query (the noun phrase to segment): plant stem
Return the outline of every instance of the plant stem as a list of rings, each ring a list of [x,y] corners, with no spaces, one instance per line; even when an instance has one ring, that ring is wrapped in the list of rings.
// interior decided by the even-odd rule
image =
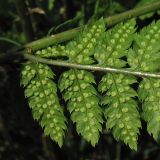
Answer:
[[[24,44],[24,48],[28,48],[32,50],[33,51],[40,49],[45,48],[51,45],[62,42],[69,40],[73,38],[80,32],[81,28],[79,27],[74,29],[73,29],[57,34],[34,41],[25,45]],[[107,27],[111,26],[119,22],[135,17],[145,14],[149,12],[152,12],[157,10],[160,9],[160,2],[156,2],[154,3],[153,3],[137,8],[124,12],[123,13],[114,15],[104,19],[105,23],[106,23]]]
[[[51,60],[43,58],[38,57],[28,54],[24,54],[24,58],[25,58],[31,61],[36,62],[44,63],[50,65],[66,67],[71,68],[75,68],[79,69],[95,71],[104,72],[119,73],[128,75],[132,75],[141,77],[145,77],[160,78],[160,74],[156,73],[143,72],[128,70],[130,69],[120,69],[108,67],[102,67],[90,65],[84,65],[72,63],[64,62],[66,61]]]
[[[27,48],[32,50],[33,51],[48,47],[48,46],[59,43],[66,41],[71,39],[77,35],[81,29],[80,27],[73,29],[63,32],[57,34],[42,38],[43,39],[38,39],[38,40],[31,42],[25,45],[24,44],[24,48],[26,48],[27,50]]]
[[[28,13],[28,9],[26,5],[25,0],[15,0],[15,4],[17,9],[17,11],[20,17],[22,28],[25,35],[25,37],[27,41],[28,42],[32,41],[34,39],[34,35],[32,26],[30,18]]]

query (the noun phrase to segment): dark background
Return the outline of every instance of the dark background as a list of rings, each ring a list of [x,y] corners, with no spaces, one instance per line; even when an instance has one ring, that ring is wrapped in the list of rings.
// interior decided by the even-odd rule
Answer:
[[[143,121],[143,126],[141,130],[141,134],[139,137],[138,151],[136,152],[132,151],[121,142],[116,142],[110,132],[102,131],[106,134],[101,135],[99,142],[94,149],[91,145],[84,141],[75,131],[75,127],[70,121],[68,124],[68,130],[65,138],[63,147],[60,149],[49,137],[45,137],[41,128],[38,123],[33,120],[31,112],[25,99],[23,90],[20,86],[20,80],[21,62],[10,62],[0,63],[0,160],[69,160],[160,160],[160,147],[146,131],[146,125]],[[22,0],[22,2],[26,4],[31,19],[32,29],[32,34],[30,38],[26,38],[26,34],[23,29],[20,17],[22,16],[17,12],[18,2],[15,0],[0,0],[0,54],[16,48],[15,42],[19,44],[24,44],[32,40],[63,31],[85,24],[90,18],[99,18],[103,16],[105,17],[136,7],[139,1],[133,0],[121,0],[117,1],[111,0]],[[137,31],[151,22],[160,18],[157,12],[137,19]],[[58,68],[54,71],[58,74],[63,71],[63,68]]]

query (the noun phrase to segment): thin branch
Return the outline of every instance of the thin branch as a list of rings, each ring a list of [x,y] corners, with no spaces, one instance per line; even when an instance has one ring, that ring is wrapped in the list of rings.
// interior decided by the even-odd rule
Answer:
[[[51,60],[43,58],[38,57],[28,54],[24,54],[24,57],[29,60],[34,62],[38,62],[50,65],[66,67],[71,68],[75,68],[79,69],[95,71],[104,72],[121,73],[121,74],[132,75],[141,77],[145,77],[160,78],[160,74],[156,73],[145,72],[133,71],[129,69],[120,69],[108,67],[102,67],[90,65],[84,65],[72,63],[64,62],[66,61]]]
[[[48,47],[48,46],[53,45],[57,43],[63,42],[69,40],[73,38],[79,33],[82,28],[78,27],[78,28],[73,29],[57,34],[34,41],[25,45],[24,44],[24,48],[29,48],[34,51],[35,50],[37,50]],[[106,23],[107,27],[109,27],[119,22],[135,17],[151,12],[155,11],[159,9],[160,9],[160,2],[157,2],[153,3],[137,8],[124,12],[123,13],[114,15],[104,19],[105,23]]]
[[[76,36],[80,31],[82,28],[79,27],[77,28],[66,31],[53,35],[49,36],[50,37],[45,37],[41,39],[39,39],[35,41],[33,41],[23,46],[24,50],[25,48],[24,52],[25,52],[29,49],[33,51],[48,47],[49,46],[59,43],[69,40]]]

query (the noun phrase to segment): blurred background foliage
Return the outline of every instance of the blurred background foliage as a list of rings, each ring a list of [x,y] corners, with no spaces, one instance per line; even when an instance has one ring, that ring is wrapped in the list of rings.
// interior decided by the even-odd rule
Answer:
[[[138,152],[133,152],[126,146],[120,142],[119,143],[114,140],[110,132],[104,130],[104,133],[101,137],[97,146],[93,148],[75,133],[75,126],[70,122],[68,122],[69,129],[66,135],[63,147],[60,149],[55,143],[51,141],[49,137],[44,137],[43,132],[39,125],[33,120],[30,110],[24,97],[23,91],[20,87],[19,83],[19,79],[21,64],[8,62],[4,64],[0,64],[0,160],[70,160],[160,160],[160,146],[153,141],[152,137],[149,136],[146,131],[146,126],[144,122],[139,141]],[[60,32],[79,26],[86,24],[88,20],[93,20],[97,18],[110,16],[127,10],[133,8],[138,7],[147,3],[151,3],[160,0],[81,0],[24,0],[20,2],[24,4],[28,10],[26,14],[29,18],[33,35],[31,40],[37,39],[42,37]],[[18,0],[0,0],[0,54],[16,48],[16,47],[24,44],[28,42],[22,26],[22,21],[21,16],[17,10],[17,8],[21,9]],[[151,22],[160,18],[157,11],[157,13],[152,13],[142,16],[137,19],[137,26],[138,30]],[[54,72],[58,73],[62,72],[64,69],[60,68]]]

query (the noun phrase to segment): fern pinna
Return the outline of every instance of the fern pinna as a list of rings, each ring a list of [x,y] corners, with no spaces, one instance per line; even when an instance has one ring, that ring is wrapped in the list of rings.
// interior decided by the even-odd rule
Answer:
[[[109,74],[104,75],[98,87],[99,91],[105,94],[101,103],[105,105],[105,110],[106,126],[108,129],[112,129],[113,134],[116,139],[123,141],[131,147],[129,148],[137,149],[137,139],[139,131],[140,126],[141,126],[139,113],[137,109],[137,104],[133,97],[137,96],[136,92],[129,86],[136,82],[135,77],[131,76],[126,76],[119,74],[107,73]],[[125,67],[126,63],[123,59],[127,54],[127,50],[130,46],[133,40],[133,36],[135,31],[135,22],[136,21],[132,20],[124,24],[123,23],[119,24],[110,30],[105,33],[101,43],[95,52],[95,57],[98,62],[98,65],[103,66],[107,66],[119,68]]]
[[[61,74],[58,82],[58,86],[62,94],[63,99],[67,102],[67,108],[70,112],[72,121],[76,124],[76,129],[79,134],[94,146],[98,142],[100,133],[102,130],[103,121],[106,123],[106,128],[112,132],[115,139],[122,141],[132,149],[136,150],[139,131],[141,127],[140,114],[148,124],[148,131],[157,141],[160,133],[159,121],[160,123],[160,113],[159,108],[160,100],[160,80],[152,78],[142,78],[140,84],[135,76],[115,73],[108,73],[104,74],[98,86],[98,91],[102,94],[102,98],[99,98],[96,87],[95,89],[96,84],[93,73],[88,71],[73,68]],[[160,48],[158,44],[160,40],[160,22],[154,23],[143,29],[139,33],[135,33],[135,20],[131,20],[124,23],[117,24],[116,26],[106,31],[103,19],[101,19],[84,27],[80,34],[73,40],[64,45],[49,46],[48,48],[37,51],[34,54],[39,57],[44,57],[50,59],[60,59],[66,62],[86,65],[90,65],[102,67],[111,67],[128,69],[133,71],[158,72],[160,66],[159,62],[160,58]],[[53,81],[53,73],[50,67],[44,64],[33,62],[26,62],[22,71],[22,78],[21,82],[25,89],[25,95],[29,101],[29,106],[31,107],[34,119],[38,121],[44,129],[45,134],[48,135],[61,146],[63,142],[64,131],[66,130],[66,118],[64,117],[63,110],[59,103],[56,84]],[[142,104],[142,115],[138,107],[139,103],[138,98]],[[134,86],[139,84],[138,95]],[[105,120],[103,118],[103,112],[104,116]]]
[[[128,55],[128,61],[130,65],[133,70],[137,70],[151,72],[156,72],[160,70],[160,62],[159,64],[160,58],[160,53],[159,55],[160,49],[160,44],[159,46],[160,38],[160,21],[156,22],[158,23],[153,22],[152,24],[147,27],[143,28],[140,33],[135,36],[135,40],[134,44],[133,49],[130,49],[130,51]],[[159,126],[160,120],[160,80],[159,80],[152,78],[143,78],[143,79],[140,83],[138,93],[140,99],[143,105],[142,108],[143,109],[142,116],[147,123],[148,132],[153,136],[155,140],[159,140],[160,130],[160,124]]]
[[[50,68],[46,65],[45,64],[33,63],[29,63],[25,64],[22,72],[22,76],[21,83],[25,89],[25,95],[29,100],[29,106],[31,107],[34,119],[39,121],[44,130],[45,135],[50,135],[51,138],[59,144],[59,146],[62,146],[63,142],[64,131],[66,128],[65,120],[66,122],[66,120],[64,116],[62,107],[60,106],[58,98],[56,92],[57,90],[56,85],[52,80],[54,75]]]
[[[94,146],[98,141],[99,137],[99,133],[102,129],[101,125],[102,121],[101,113],[102,115],[101,109],[99,105],[99,101],[96,95],[97,95],[96,90],[93,86],[92,84],[95,83],[93,74],[91,73],[83,70],[71,69],[70,70],[63,73],[60,79],[59,83],[59,87],[61,91],[66,102],[67,100],[68,102],[68,108],[71,114],[71,117],[72,121],[76,123],[76,128],[78,133],[80,134],[88,141]],[[93,59],[89,56],[93,55],[95,49],[97,45],[97,40],[103,35],[105,28],[105,24],[104,26],[103,20],[99,20],[98,22],[90,26],[85,28],[82,34],[73,41],[70,42],[66,47],[66,54],[69,58],[69,62],[71,62],[83,64],[93,64]]]

